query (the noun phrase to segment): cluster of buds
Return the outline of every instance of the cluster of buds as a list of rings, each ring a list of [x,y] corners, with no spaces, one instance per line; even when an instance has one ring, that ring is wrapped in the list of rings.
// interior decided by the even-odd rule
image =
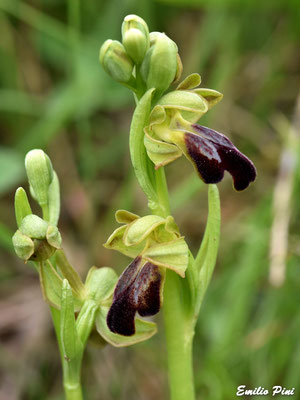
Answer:
[[[109,39],[102,46],[100,50],[100,62],[107,73],[115,80],[131,88],[138,96],[144,93],[146,89],[156,88],[156,95],[158,99],[169,87],[174,82],[180,78],[182,70],[182,64],[178,52],[177,44],[169,38],[166,34],[158,32],[150,32],[146,23],[143,19],[135,15],[129,15],[125,17],[122,26],[122,43],[118,41]]]
[[[86,342],[93,328],[99,335],[93,335],[94,342],[102,344],[106,342],[118,347],[131,345],[151,337],[156,331],[156,324],[138,319],[136,321],[136,329],[130,337],[122,336],[108,328],[106,320],[110,308],[113,302],[113,295],[118,279],[114,270],[107,267],[98,268],[94,267],[90,268],[84,283],[68,261],[61,247],[62,239],[57,226],[60,210],[60,196],[59,181],[48,156],[42,150],[36,149],[31,151],[26,155],[25,164],[31,195],[42,209],[42,218],[32,213],[26,192],[22,187],[18,188],[15,195],[15,212],[18,229],[12,239],[16,254],[25,262],[30,261],[35,263],[39,273],[41,288],[45,301],[60,312],[61,340],[65,357],[69,360],[78,360],[81,356]],[[76,319],[74,313],[79,313]]]
[[[30,188],[30,193],[40,206],[43,212],[43,219],[32,213],[26,192],[22,187],[18,188],[15,195],[15,211],[18,228],[13,237],[13,244],[17,255],[25,261],[44,261],[50,258],[61,245],[61,236],[58,230],[57,225],[60,210],[59,191],[59,184],[57,176],[53,168],[49,157],[41,150],[32,150],[27,155],[25,161],[25,165]]]

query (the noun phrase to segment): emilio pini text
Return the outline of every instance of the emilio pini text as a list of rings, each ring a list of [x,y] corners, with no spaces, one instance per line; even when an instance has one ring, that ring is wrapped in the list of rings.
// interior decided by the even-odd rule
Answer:
[[[295,388],[288,389],[281,386],[273,386],[271,390],[266,389],[260,386],[253,389],[250,389],[246,388],[246,385],[239,385],[237,389],[236,396],[242,396],[267,395],[271,394],[273,396],[279,395],[284,396],[293,396],[295,393]]]

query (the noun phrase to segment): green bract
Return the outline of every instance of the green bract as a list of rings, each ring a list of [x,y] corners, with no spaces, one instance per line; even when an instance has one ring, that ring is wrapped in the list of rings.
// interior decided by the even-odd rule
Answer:
[[[132,61],[128,55],[123,45],[118,41],[108,39],[102,46],[100,50],[99,58],[100,62],[104,69],[112,78],[118,82],[125,83],[129,81],[132,76],[133,66],[134,66]]]
[[[108,239],[104,246],[109,249],[114,249],[132,258],[135,258],[140,255],[145,262],[150,262],[160,267],[168,268],[173,270],[181,276],[184,277],[188,262],[188,247],[184,239],[180,234],[177,226],[174,221],[173,217],[169,216],[166,218],[154,215],[149,215],[144,217],[140,217],[124,210],[120,210],[116,212],[116,221],[122,223],[126,224],[116,229]]]

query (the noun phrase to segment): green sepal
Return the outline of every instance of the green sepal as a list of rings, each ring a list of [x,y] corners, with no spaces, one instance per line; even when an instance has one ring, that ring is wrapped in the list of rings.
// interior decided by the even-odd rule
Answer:
[[[86,291],[88,299],[93,300],[97,305],[101,304],[109,299],[113,294],[115,286],[118,280],[118,277],[116,273],[112,268],[104,267],[100,268],[92,267],[89,271],[86,279],[85,286]]]
[[[79,299],[84,300],[86,297],[86,290],[84,285],[78,273],[71,265],[68,261],[65,254],[63,250],[58,250],[55,255],[56,259],[56,265],[59,269],[63,277],[67,279],[72,289],[78,298]]]
[[[21,224],[23,219],[28,215],[32,214],[31,208],[28,199],[26,192],[22,187],[20,187],[16,190],[15,197],[15,214],[18,228]]]
[[[189,250],[187,245],[183,237],[181,237],[170,242],[162,243],[147,248],[143,254],[143,258],[148,261],[158,266],[174,270],[177,274],[184,278],[185,272],[188,265],[188,258]]]
[[[95,324],[96,322],[96,328],[99,334],[110,344],[116,347],[123,347],[132,345],[141,342],[150,338],[157,332],[157,327],[155,323],[135,318],[135,327],[136,331],[134,335],[130,336],[125,336],[117,334],[111,332],[107,326],[106,320],[109,309],[109,306],[102,305],[99,309],[96,315]]]
[[[12,239],[14,249],[18,257],[25,261],[27,261],[33,255],[34,251],[34,243],[32,239],[26,235],[25,235],[19,230],[17,230],[13,236]]]
[[[36,199],[40,206],[48,205],[48,190],[53,178],[53,168],[50,160],[46,153],[40,149],[36,149],[28,152],[25,158],[25,166],[28,179],[31,188],[34,194],[34,198]]]
[[[62,241],[60,233],[57,227],[52,225],[49,225],[46,234],[46,238],[48,243],[55,248],[58,249],[61,247],[61,243]]]
[[[67,280],[68,279],[64,279],[62,284],[61,293],[61,309],[60,318],[61,316],[60,325],[60,333],[62,346],[64,357],[68,362],[75,359],[79,356],[82,351],[82,345],[79,339],[77,332],[74,311],[74,303],[72,290]]]
[[[49,223],[52,225],[57,226],[58,221],[60,212],[60,190],[59,181],[57,175],[55,171],[53,171],[53,177],[52,181],[49,186],[48,193],[49,216]]]
[[[189,90],[193,89],[197,87],[201,84],[201,76],[197,73],[193,73],[188,76],[177,86],[176,90]]]

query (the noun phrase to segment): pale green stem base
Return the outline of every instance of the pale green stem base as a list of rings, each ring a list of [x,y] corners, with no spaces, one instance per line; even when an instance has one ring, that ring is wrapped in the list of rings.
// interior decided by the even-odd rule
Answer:
[[[83,400],[80,378],[80,370],[81,362],[69,361],[64,358],[60,336],[60,311],[52,307],[50,307],[53,322],[55,330],[58,343],[63,371],[63,383],[65,394],[66,400]]]
[[[169,383],[172,400],[195,400],[193,370],[193,363],[192,350],[194,331],[188,319],[184,317],[180,293],[181,289],[179,280],[182,279],[174,272],[168,269],[164,291],[164,304],[163,308],[165,325],[165,330],[168,358],[168,363]]]
[[[164,301],[163,308],[168,359],[168,369],[171,400],[195,400],[193,369],[193,363],[192,350],[194,331],[194,326],[191,322],[191,318],[184,308],[183,293],[182,278],[173,271],[167,269],[164,291]],[[156,178],[156,188],[161,210],[164,210],[164,217],[168,216],[170,212],[168,193],[164,170],[165,169],[161,168],[155,172]]]

